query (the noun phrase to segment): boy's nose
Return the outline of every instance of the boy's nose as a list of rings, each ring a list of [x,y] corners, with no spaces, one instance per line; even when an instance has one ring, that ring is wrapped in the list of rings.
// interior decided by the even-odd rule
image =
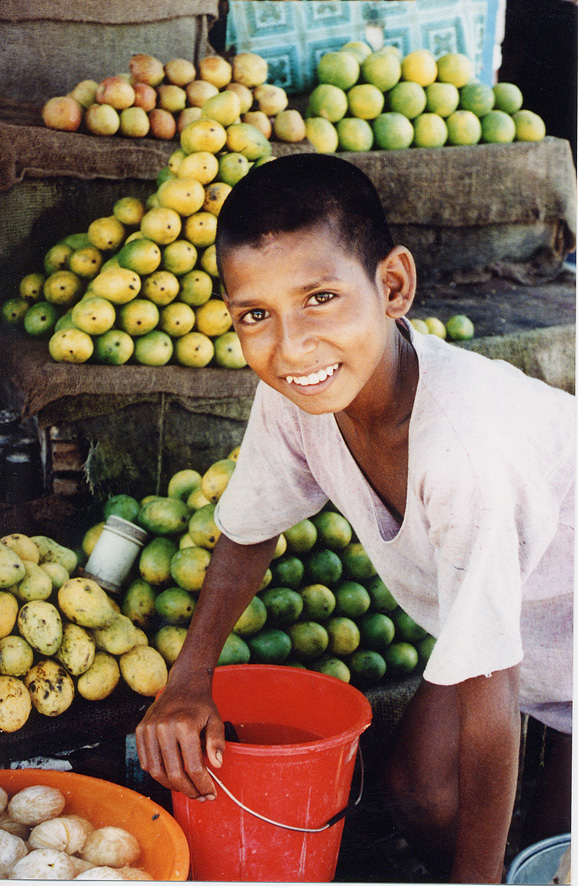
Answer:
[[[294,318],[284,318],[279,321],[277,341],[277,350],[279,354],[287,364],[301,366],[304,357],[312,353],[315,349],[317,341],[311,332],[309,325],[301,320]]]

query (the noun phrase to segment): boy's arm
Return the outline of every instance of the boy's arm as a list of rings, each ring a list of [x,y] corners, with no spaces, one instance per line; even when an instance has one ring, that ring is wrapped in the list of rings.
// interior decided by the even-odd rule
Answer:
[[[215,797],[215,786],[203,764],[203,745],[212,766],[220,767],[225,746],[223,724],[212,698],[211,690],[213,673],[226,638],[258,589],[275,550],[276,537],[254,545],[238,545],[222,534],[214,549],[192,621],[179,656],[171,668],[168,681],[164,691],[150,707],[136,730],[137,750],[142,767],[164,786],[192,797]]]
[[[466,883],[502,883],[504,853],[515,797],[519,758],[520,720],[518,696],[518,666],[467,680],[457,685],[458,708],[460,725],[459,740],[459,794],[457,844],[451,882]]]

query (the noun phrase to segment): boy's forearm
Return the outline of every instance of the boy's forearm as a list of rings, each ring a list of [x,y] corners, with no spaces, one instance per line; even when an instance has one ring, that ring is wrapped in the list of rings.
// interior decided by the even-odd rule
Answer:
[[[504,854],[515,798],[518,771],[520,728],[517,688],[517,668],[499,672],[488,678],[480,677],[462,684],[459,692],[460,726],[459,771],[459,809],[456,853],[451,882],[470,883],[498,883],[502,882]]]
[[[257,544],[244,546],[236,544],[222,534],[215,547],[189,629],[181,651],[170,672],[170,685],[182,682],[190,683],[193,675],[197,681],[206,679],[208,685],[225,641],[238,619],[257,591],[270,562],[276,546],[276,537]]]

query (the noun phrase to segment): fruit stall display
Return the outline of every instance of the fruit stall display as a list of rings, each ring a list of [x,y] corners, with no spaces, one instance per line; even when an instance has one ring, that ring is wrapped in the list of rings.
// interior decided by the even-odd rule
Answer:
[[[523,106],[523,94],[515,84],[499,83],[493,88],[473,80],[474,63],[462,53],[446,53],[436,58],[428,49],[415,49],[403,57],[397,47],[387,45],[376,51],[362,41],[350,41],[339,50],[323,53],[317,67],[317,84],[309,96],[305,122],[297,109],[288,107],[288,97],[283,88],[267,83],[267,61],[255,53],[241,52],[230,61],[218,55],[202,58],[197,68],[187,59],[170,59],[166,64],[145,52],[130,57],[128,74],[113,74],[100,82],[90,79],[79,82],[68,95],[51,97],[42,108],[43,122],[50,128],[71,131],[82,129],[94,135],[136,137],[175,138],[184,126],[224,101],[223,92],[235,91],[241,102],[237,117],[262,129],[268,137],[291,143],[306,141],[321,152],[403,149],[411,146],[431,148],[453,145],[543,140],[546,131],[541,117]]]
[[[140,501],[121,493],[104,502],[102,520],[86,529],[78,552],[46,536],[10,532],[0,540],[0,731],[11,733],[23,728],[33,710],[46,717],[56,717],[73,707],[76,698],[99,702],[112,696],[120,682],[143,697],[154,697],[165,684],[169,670],[181,648],[219,532],[214,521],[214,509],[235,468],[238,447],[227,458],[218,460],[202,474],[188,467],[171,476],[165,495],[149,495]],[[347,520],[329,504],[318,514],[283,532],[259,591],[238,620],[221,653],[219,665],[247,662],[281,664],[314,669],[353,683],[363,689],[390,677],[400,678],[421,667],[431,652],[434,640],[401,609],[379,577]],[[144,528],[149,535],[118,598],[82,570],[100,538],[107,519],[114,515]]]
[[[493,88],[473,80],[473,63],[462,53],[447,53],[437,58],[427,49],[415,50],[402,57],[396,47],[387,46],[375,52],[362,42],[356,41],[344,45],[341,50],[324,53],[317,66],[318,83],[309,96],[306,117],[306,137],[316,149],[323,152],[345,151],[396,150],[413,147],[428,148],[457,145],[473,146],[481,142],[505,144],[517,141],[541,141],[545,136],[545,125],[538,115],[523,107],[523,94],[515,84],[497,83]]]
[[[190,367],[202,367],[212,363],[232,370],[246,365],[227,307],[220,296],[214,241],[219,210],[231,189],[254,165],[271,160],[270,125],[268,132],[258,121],[277,109],[278,115],[273,122],[275,132],[288,97],[279,87],[263,85],[268,67],[260,57],[247,53],[235,57],[232,65],[215,55],[200,62],[200,71],[207,79],[193,79],[189,85],[203,86],[204,98],[196,118],[181,127],[180,145],[157,175],[158,188],[145,203],[129,195],[116,200],[110,216],[93,219],[87,231],[69,235],[47,250],[42,271],[32,271],[20,281],[19,294],[5,301],[2,310],[4,321],[35,337],[48,339],[49,354],[56,362],[122,364],[131,360],[142,365],[160,366],[171,362]],[[351,76],[360,69],[355,56],[345,51],[333,54],[340,63],[321,67],[328,54],[320,60],[320,74],[343,83],[343,59]],[[145,60],[150,89],[168,67],[149,56],[131,58],[132,77]],[[450,339],[472,338],[473,326],[464,334],[452,317],[448,325]],[[418,330],[446,336],[446,329],[435,317],[433,325],[416,322]],[[309,107],[323,115],[331,105],[326,98],[317,103],[313,92]],[[133,89],[123,78],[116,78],[110,89]],[[256,100],[261,110],[246,113],[239,123],[240,112]],[[387,66],[392,62],[402,71],[396,55],[388,51],[384,56]],[[243,107],[237,91],[232,89],[236,84],[249,95]],[[310,117],[308,123],[332,125],[326,117]],[[194,77],[194,70],[175,61],[175,73],[183,69]],[[329,82],[320,88],[341,92],[345,101],[345,92]],[[457,92],[456,86],[444,82],[441,86]],[[378,89],[367,83],[359,89]],[[105,108],[104,102],[90,107]]]
[[[258,593],[237,622],[222,651],[218,664],[247,663],[289,664],[319,670],[366,688],[386,676],[400,677],[416,669],[431,653],[433,639],[400,609],[372,565],[346,518],[329,503],[320,513],[288,529],[280,537],[272,561]],[[184,469],[171,476],[165,496],[148,496],[140,502],[125,493],[110,497],[103,506],[103,520],[88,528],[82,543],[85,556],[90,556],[110,515],[136,522],[150,533],[122,597],[121,612],[146,634],[170,667],[180,650],[212,552],[220,534],[214,520],[214,510],[234,470],[238,447],[226,458],[218,460],[202,474],[194,469]]]

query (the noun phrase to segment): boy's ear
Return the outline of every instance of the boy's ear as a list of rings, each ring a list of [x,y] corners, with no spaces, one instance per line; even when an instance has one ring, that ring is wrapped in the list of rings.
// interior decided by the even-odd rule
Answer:
[[[413,255],[405,246],[397,245],[389,253],[378,266],[377,273],[377,282],[386,297],[386,312],[389,317],[396,319],[403,317],[410,310],[416,290],[416,269]]]

